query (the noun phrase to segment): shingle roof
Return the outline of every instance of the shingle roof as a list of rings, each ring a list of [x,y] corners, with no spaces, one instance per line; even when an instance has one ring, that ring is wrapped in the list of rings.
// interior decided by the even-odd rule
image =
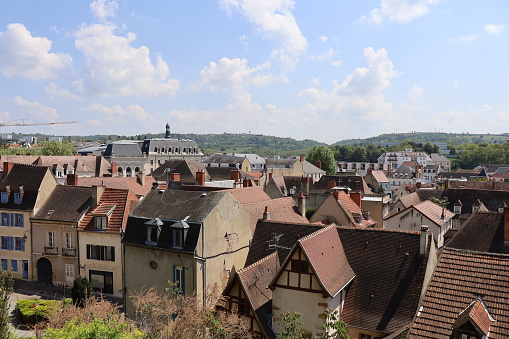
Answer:
[[[452,333],[452,327],[459,316],[477,297],[481,296],[489,312],[495,321],[491,325],[489,329],[489,338],[509,338],[509,313],[506,308],[509,303],[509,282],[508,278],[509,266],[509,255],[467,251],[449,248],[444,248],[425,295],[422,304],[422,308],[415,320],[409,334],[409,338],[449,339]]]
[[[31,218],[33,220],[48,220],[53,221],[78,222],[88,210],[91,204],[92,198],[92,192],[89,187],[69,186],[58,185],[53,191],[42,207],[39,209],[38,213]]]
[[[124,232],[127,222],[127,218],[133,207],[133,203],[140,201],[133,193],[128,190],[105,188],[97,206],[89,211],[82,220],[79,226],[79,230],[84,231],[95,231],[95,224],[94,215],[96,211],[101,209],[101,206],[114,205],[113,210],[109,216],[107,227],[103,232],[110,233],[117,233]]]
[[[444,245],[447,247],[477,251],[503,253],[504,243],[504,225],[503,214],[495,212],[478,212],[471,215],[467,220],[449,241]]]
[[[244,188],[229,189],[228,191],[239,203],[244,204],[257,202],[261,201],[270,200],[271,198],[259,187],[248,187]]]
[[[371,193],[371,191],[367,185],[363,177],[359,176],[347,176],[329,175],[325,175],[320,178],[320,180],[313,185],[312,191],[322,193],[327,190],[327,186],[329,181],[335,181],[336,186],[346,186],[354,191],[358,191],[362,193]]]
[[[366,228],[338,227],[338,231],[348,262],[356,275],[347,292],[342,315],[344,320],[348,325],[387,333],[391,333],[411,322],[417,308],[427,264],[427,256],[419,254],[420,242],[420,236],[418,232],[413,232]],[[432,238],[428,237],[428,245]]]
[[[78,177],[78,185],[83,186],[90,187],[96,185],[101,185],[112,188],[124,189],[128,189],[132,191],[136,196],[141,197],[145,196],[151,188],[151,184],[150,177],[145,177],[145,185],[141,185],[138,181],[138,177]]]
[[[336,225],[330,225],[298,240],[301,247],[320,284],[329,297],[333,297],[342,289],[354,278],[355,274],[349,264],[343,249],[342,244],[336,229]]]
[[[375,180],[379,183],[388,183],[389,181],[388,179],[382,170],[372,170],[371,173]]]
[[[153,171],[150,175],[152,177],[156,180],[165,180],[170,178],[170,174],[165,171],[166,169],[170,169],[170,173],[180,173],[180,180],[187,181],[196,182],[196,172],[200,171],[205,171],[205,166],[201,163],[195,160],[185,160],[168,160],[163,164]],[[211,177],[206,174],[206,175],[209,179]]]
[[[415,209],[439,226],[440,226],[447,220],[454,218],[455,214],[448,210],[428,200],[426,200],[414,206]],[[443,214],[444,218],[441,218]]]

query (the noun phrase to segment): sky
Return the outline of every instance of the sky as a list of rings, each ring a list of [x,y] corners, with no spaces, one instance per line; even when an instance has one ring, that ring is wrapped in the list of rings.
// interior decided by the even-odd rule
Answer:
[[[128,136],[150,133],[163,133],[167,121],[173,133],[247,133],[316,140],[330,144],[348,138],[365,138],[386,133],[421,131],[485,133],[509,133],[509,27],[509,2],[505,0],[348,0],[185,0],[152,0],[146,1],[116,0],[73,1],[63,0],[0,1],[0,124],[25,119],[25,123],[78,121],[74,124],[20,127],[0,126],[0,133],[39,133],[61,135],[115,134]]]

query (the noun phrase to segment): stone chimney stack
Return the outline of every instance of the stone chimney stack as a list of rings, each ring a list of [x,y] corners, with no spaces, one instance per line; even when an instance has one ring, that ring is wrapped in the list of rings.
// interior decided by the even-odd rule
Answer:
[[[200,170],[196,172],[196,179],[197,183],[201,186],[205,186],[206,176],[204,171]]]
[[[301,191],[305,196],[309,196],[311,178],[303,175],[301,178]]]
[[[146,178],[144,171],[140,171],[138,174],[138,182],[141,184],[139,185],[145,186],[145,176]]]
[[[300,212],[302,217],[306,217],[306,198],[302,191],[301,191],[299,196],[298,199],[298,208]]]
[[[426,253],[428,238],[427,233],[428,235],[429,226],[425,225],[422,225],[420,231],[420,252],[418,252],[422,255],[425,255]]]
[[[268,209],[268,206],[265,206],[265,208],[262,219],[265,220],[270,220],[270,213]]]
[[[71,174],[67,174],[67,185],[74,186],[78,186],[78,175],[75,173]]]
[[[9,162],[4,162],[3,169],[4,174],[8,174],[11,170],[14,164],[15,163]]]
[[[362,194],[359,192],[354,192],[356,193],[351,192],[350,194],[350,198],[360,207],[358,208],[362,208]]]
[[[97,206],[104,192],[106,187],[103,185],[94,185],[91,187],[92,193],[92,206],[95,207]]]
[[[111,165],[111,175],[114,176],[118,176],[118,166],[117,162],[112,162]]]

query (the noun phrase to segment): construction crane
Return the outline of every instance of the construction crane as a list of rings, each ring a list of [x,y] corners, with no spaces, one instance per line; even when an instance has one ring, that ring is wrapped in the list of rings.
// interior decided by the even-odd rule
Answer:
[[[41,122],[29,123],[25,123],[26,120],[25,119],[22,119],[14,121],[22,121],[22,123],[6,122],[8,123],[0,123],[0,127],[4,127],[21,126],[26,126],[45,125],[49,125],[64,124],[68,124],[77,123],[76,121],[60,122],[51,122],[45,123]]]

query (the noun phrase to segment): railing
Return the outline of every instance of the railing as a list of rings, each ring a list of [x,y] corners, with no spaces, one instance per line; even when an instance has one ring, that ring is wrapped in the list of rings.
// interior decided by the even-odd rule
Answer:
[[[44,249],[44,253],[47,255],[58,255],[58,248],[56,247],[51,247],[45,246]]]
[[[62,248],[62,256],[73,257],[77,256],[76,255],[76,249],[74,248]]]

